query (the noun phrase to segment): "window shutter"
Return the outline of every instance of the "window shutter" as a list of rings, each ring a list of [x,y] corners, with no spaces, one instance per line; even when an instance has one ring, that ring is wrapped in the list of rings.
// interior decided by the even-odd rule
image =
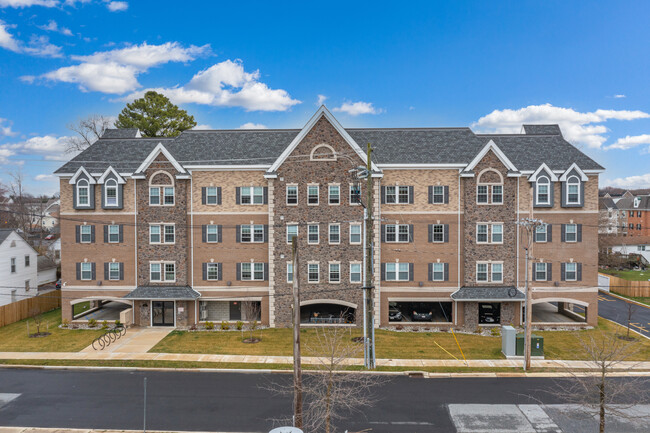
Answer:
[[[268,242],[269,226],[267,223],[266,225],[264,225],[263,241],[266,243]]]
[[[562,181],[564,182],[561,182],[561,207],[567,207],[566,200],[566,181]]]
[[[123,243],[123,229],[124,225],[122,224],[120,224],[119,227],[119,243]]]
[[[73,197],[72,195],[73,207],[74,209],[78,209],[77,202],[77,184],[73,185]]]
[[[220,205],[222,204],[221,191],[221,187],[217,187],[217,204]]]
[[[264,281],[268,281],[269,279],[269,263],[264,263]]]
[[[414,279],[414,265],[413,263],[409,263],[409,281],[413,281]]]
[[[532,264],[532,281],[537,281],[536,276],[536,265],[534,261]]]
[[[433,224],[428,224],[428,242],[433,242]]]
[[[93,224],[91,227],[91,242],[94,243],[95,241],[95,227]]]
[[[202,263],[202,277],[203,281],[206,281],[207,279],[207,263]]]
[[[123,280],[124,278],[124,263],[120,262],[119,265],[119,280]]]
[[[381,263],[380,273],[380,277],[381,281],[385,281],[386,277],[386,265],[385,263]]]
[[[263,187],[263,202],[264,204],[268,204],[268,187]]]
[[[241,280],[241,263],[237,263],[236,266],[236,280],[239,281]]]
[[[444,263],[444,281],[449,281],[449,263]]]
[[[386,233],[386,224],[382,224],[381,227],[381,242],[385,242],[386,240],[385,231]]]
[[[414,226],[413,224],[409,224],[409,242],[413,242],[414,240]]]
[[[429,204],[433,204],[433,191],[434,187],[432,186],[428,186],[428,202]]]
[[[561,281],[565,281],[566,278],[565,273],[565,263],[561,263]]]
[[[447,243],[449,242],[449,224],[444,224],[443,230],[444,232],[444,242]]]
[[[577,242],[582,242],[582,224],[577,224]]]
[[[577,266],[577,281],[582,281],[582,263],[577,263],[576,268]]]
[[[414,188],[413,186],[409,186],[408,188],[409,192],[409,204],[413,204],[414,202]]]
[[[241,242],[241,225],[236,225],[236,242]]]
[[[81,280],[81,263],[76,263],[76,278],[77,280]]]
[[[547,235],[547,242],[550,243],[552,242],[552,229],[553,225],[552,224],[548,224],[546,225]]]
[[[75,239],[76,243],[80,243],[80,225],[76,225],[75,228]]]
[[[565,224],[561,224],[561,242],[565,242],[566,236],[565,237],[566,231],[566,226]]]
[[[207,202],[207,187],[202,187],[202,191],[201,193],[202,199],[202,203],[204,206]]]
[[[202,242],[205,243],[207,242],[207,227],[206,225],[202,225]]]
[[[221,243],[222,241],[222,225],[218,225],[217,228],[217,232],[218,242]]]
[[[108,243],[108,225],[104,225],[103,227],[103,231],[104,243]]]
[[[429,281],[433,281],[433,263],[428,263],[428,279]]]
[[[123,209],[123,186],[122,184],[118,184],[117,189],[117,196],[118,204],[117,209]]]
[[[381,186],[381,204],[385,204],[386,202],[386,188],[385,186]]]
[[[223,279],[222,270],[222,263],[217,263],[218,276],[218,280],[222,280]]]
[[[104,280],[109,280],[109,263],[104,263]]]
[[[585,188],[584,186],[584,182],[581,181],[580,184],[580,197],[579,206],[582,207],[584,206],[584,192]]]
[[[552,275],[552,263],[547,263],[547,276],[546,280],[548,281],[552,281],[553,280]]]
[[[443,187],[444,193],[444,204],[448,204],[449,202],[449,186],[445,186]]]
[[[96,264],[93,262],[91,265],[91,269],[92,273],[91,280],[95,280],[96,278]]]
[[[236,203],[237,205],[241,204],[240,193],[240,187],[236,187]]]

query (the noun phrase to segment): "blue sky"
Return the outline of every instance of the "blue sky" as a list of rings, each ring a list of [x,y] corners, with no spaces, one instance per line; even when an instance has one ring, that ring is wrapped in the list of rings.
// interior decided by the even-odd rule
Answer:
[[[242,127],[301,128],[322,100],[346,127],[470,126],[476,131],[519,132],[522,122],[560,123],[566,137],[607,168],[600,185],[650,188],[650,1],[635,1],[389,2],[205,2],[73,0],[0,0],[0,182],[9,183],[8,173],[21,167],[30,193],[54,193],[59,187],[51,173],[66,159],[62,143],[71,133],[66,126],[93,113],[115,117],[127,102],[148,89],[160,89],[187,110],[203,128],[238,128]]]

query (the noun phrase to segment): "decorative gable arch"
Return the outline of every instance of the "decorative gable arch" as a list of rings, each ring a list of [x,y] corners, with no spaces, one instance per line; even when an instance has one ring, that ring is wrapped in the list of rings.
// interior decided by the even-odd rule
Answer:
[[[337,153],[333,147],[327,144],[323,143],[324,144],[319,144],[315,146],[312,150],[310,154],[310,161],[337,161]],[[319,157],[322,155],[324,157]]]

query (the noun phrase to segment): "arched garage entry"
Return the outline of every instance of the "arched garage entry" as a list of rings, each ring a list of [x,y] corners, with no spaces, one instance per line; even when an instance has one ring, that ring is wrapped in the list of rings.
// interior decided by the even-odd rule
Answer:
[[[587,319],[588,306],[588,302],[567,298],[543,298],[532,300],[532,323],[539,323],[568,324],[575,323],[585,323]]]
[[[121,298],[113,297],[105,297],[101,298],[93,297],[87,297],[70,301],[70,306],[72,313],[73,320],[87,320],[94,319],[99,322],[120,320],[120,314],[124,311],[132,308],[132,301]]]
[[[315,299],[301,302],[300,313],[301,323],[306,324],[354,324],[356,319],[357,304],[351,303],[346,301],[327,299]]]

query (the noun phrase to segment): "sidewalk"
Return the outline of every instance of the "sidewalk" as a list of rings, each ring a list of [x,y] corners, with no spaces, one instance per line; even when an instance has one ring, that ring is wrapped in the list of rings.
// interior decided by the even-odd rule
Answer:
[[[290,356],[264,356],[242,355],[151,353],[104,352],[96,351],[84,351],[77,352],[0,352],[0,359],[61,360],[105,360],[134,361],[170,361],[226,363],[277,364],[292,364],[294,359]],[[404,367],[413,368],[446,367],[503,368],[514,368],[522,366],[523,361],[502,359],[492,360],[468,360],[467,364],[461,360],[417,359],[377,359],[377,367]],[[532,367],[539,368],[574,369],[594,369],[594,365],[584,361],[562,360],[546,360],[532,359]],[[640,371],[646,370],[650,372],[650,361],[632,361],[619,363],[619,369],[632,369]],[[302,357],[302,363],[306,365],[319,363],[318,358],[310,357]],[[359,358],[348,359],[347,365],[363,365],[363,359]]]
[[[0,427],[0,433],[138,433],[143,431],[141,430],[115,430],[93,429],[75,429],[53,428],[16,427]],[[151,430],[146,430],[150,433],[163,433],[163,431]],[[194,433],[220,433],[218,432],[191,432]],[[182,433],[181,431],[176,433]]]

